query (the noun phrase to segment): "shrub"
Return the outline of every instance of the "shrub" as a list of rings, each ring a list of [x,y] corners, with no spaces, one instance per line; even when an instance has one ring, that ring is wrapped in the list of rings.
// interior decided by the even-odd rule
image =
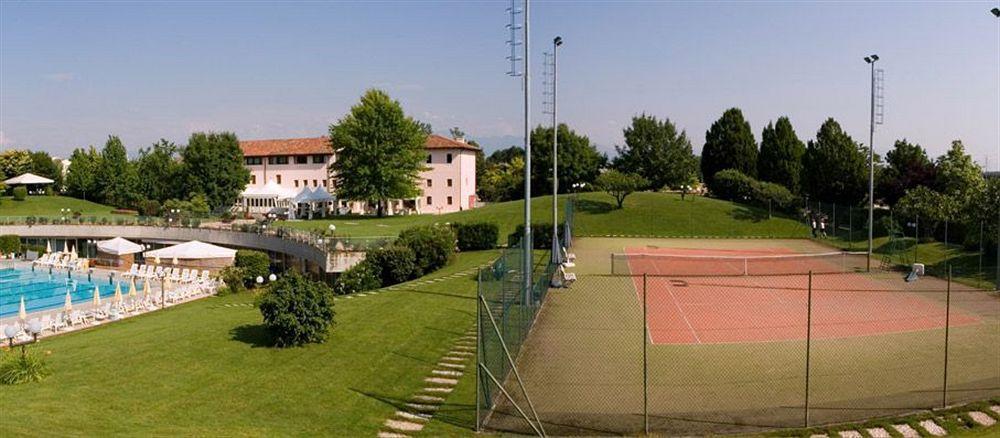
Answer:
[[[552,224],[542,223],[532,223],[532,233],[533,249],[538,249],[542,250],[551,249],[552,239]],[[510,247],[519,246],[524,232],[524,226],[521,224],[516,227],[514,232],[508,236],[508,243]],[[560,224],[558,231],[561,243],[564,238],[564,227]]]
[[[478,222],[465,224],[457,223],[453,225],[457,239],[457,245],[460,251],[486,250],[495,248],[499,235],[499,227],[496,223],[486,222]]]
[[[43,190],[44,195],[47,196],[53,196],[56,194],[55,193],[54,189],[50,186],[46,186]]]
[[[220,277],[231,293],[240,293],[246,291],[246,288],[244,284],[244,274],[241,268],[233,266],[229,266],[220,271]]]
[[[42,381],[49,373],[49,371],[44,357],[29,351],[22,354],[8,354],[0,365],[0,384],[13,385],[24,383]]]
[[[27,191],[26,187],[22,186],[17,186],[19,187],[14,187],[12,191],[13,195],[13,199],[17,201],[24,201],[27,196]]]
[[[0,254],[4,254],[21,253],[21,244],[19,236],[15,235],[0,235]]]
[[[268,255],[264,252],[253,250],[238,250],[235,257],[234,266],[241,271],[243,284],[248,287],[253,287],[255,280],[258,276],[266,278],[270,272],[270,260]]]
[[[455,235],[450,227],[432,226],[417,226],[402,231],[396,244],[410,248],[415,253],[417,266],[416,276],[426,275],[446,265],[454,254],[455,244]]]
[[[786,188],[778,184],[759,181],[733,169],[726,169],[715,174],[712,194],[716,197],[723,199],[765,207],[769,205],[774,209],[778,210],[789,211],[795,207],[798,199]]]
[[[267,291],[261,296],[258,305],[264,320],[264,326],[274,335],[275,345],[279,347],[299,346],[309,343],[322,343],[327,339],[330,329],[334,324],[335,315],[333,293],[330,287],[323,283],[310,280],[293,271],[289,271],[285,276],[270,285]]]
[[[343,295],[355,293],[376,289],[380,287],[380,280],[376,269],[367,261],[363,261],[343,272],[339,277],[335,284],[335,293]]]
[[[376,277],[379,278],[382,287],[404,282],[416,277],[417,270],[416,257],[414,251],[408,247],[397,245],[392,245],[367,252],[365,260],[375,271]]]
[[[148,199],[140,202],[139,209],[141,216],[159,216],[161,208],[161,204],[156,200]]]

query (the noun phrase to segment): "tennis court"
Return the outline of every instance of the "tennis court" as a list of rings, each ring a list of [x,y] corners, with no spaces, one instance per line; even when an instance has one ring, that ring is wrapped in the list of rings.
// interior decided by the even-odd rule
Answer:
[[[831,249],[805,240],[645,239],[583,239],[574,242],[579,277],[570,289],[552,289],[546,296],[518,356],[517,366],[535,408],[549,435],[600,435],[641,434],[644,430],[671,435],[760,432],[776,428],[848,422],[1000,396],[1000,295],[927,276],[908,284],[900,272],[856,272],[863,265],[856,256],[832,256],[797,261],[795,266],[765,260],[772,256],[828,253]],[[508,403],[500,403],[486,425],[493,430],[531,433],[523,420]],[[677,255],[672,264],[655,257],[614,258],[611,254]],[[811,298],[808,272],[788,273],[807,266],[814,270]],[[684,257],[720,257],[688,263]],[[666,275],[671,269],[685,275]]]

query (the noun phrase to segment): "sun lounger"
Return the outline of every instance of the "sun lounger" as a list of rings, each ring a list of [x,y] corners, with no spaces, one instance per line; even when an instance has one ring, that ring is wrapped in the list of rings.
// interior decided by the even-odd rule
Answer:
[[[66,315],[62,312],[58,312],[56,316],[52,321],[50,326],[52,331],[58,331],[67,327],[66,320]]]
[[[179,278],[179,282],[185,283],[189,282],[190,269],[186,268],[184,269],[183,269]]]
[[[45,314],[39,320],[42,332],[48,331],[52,331],[52,318],[50,314]]]
[[[133,263],[132,263],[128,271],[122,274],[122,277],[126,279],[135,278],[139,272],[140,266],[140,265]]]
[[[210,273],[208,270],[203,270],[199,279],[198,280],[199,283],[205,284],[211,282]]]

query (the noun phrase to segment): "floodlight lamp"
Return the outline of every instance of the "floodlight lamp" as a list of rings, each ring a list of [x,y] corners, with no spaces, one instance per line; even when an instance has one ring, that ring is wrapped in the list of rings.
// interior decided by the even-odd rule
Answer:
[[[1000,8],[996,8],[996,7],[991,10],[991,13],[997,17],[1000,17]]]
[[[561,46],[562,42],[562,40],[561,36],[558,36],[554,38],[553,42],[555,46]]]
[[[874,54],[872,55],[871,56],[872,60],[875,61],[879,60],[879,56],[875,54]]]

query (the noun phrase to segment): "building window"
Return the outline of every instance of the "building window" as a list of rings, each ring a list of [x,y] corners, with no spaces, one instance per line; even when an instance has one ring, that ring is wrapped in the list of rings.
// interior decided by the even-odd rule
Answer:
[[[327,181],[325,180],[321,180],[321,184],[325,189],[327,186]]]
[[[318,182],[315,178],[313,181],[312,179],[313,185],[314,188],[318,186]]]
[[[453,157],[451,153],[448,153],[446,156],[446,163],[451,164],[453,160]]]
[[[246,157],[245,160],[245,164],[248,165],[259,165],[263,164],[263,160],[262,157]]]
[[[256,175],[251,175],[250,184],[256,184]]]
[[[282,175],[278,174],[276,176],[276,183],[280,185],[282,181],[281,176]]]
[[[431,164],[432,162],[432,155],[430,154],[428,154],[427,158],[426,163]]]
[[[447,196],[447,204],[452,206],[453,200],[452,196]]]
[[[273,157],[268,157],[268,164],[269,164],[276,165],[274,164],[283,165],[288,164],[288,156],[271,156]]]
[[[426,198],[426,203],[428,206],[432,205],[432,198],[433,197],[429,196],[427,197]]]
[[[432,179],[428,179],[426,180],[427,184],[427,187],[431,187],[433,186],[432,181]]]
[[[298,180],[294,180],[294,184],[295,188],[298,188],[299,186],[299,182]]]
[[[324,155],[313,155],[312,158],[312,163],[316,164],[325,163],[326,161],[326,156]]]
[[[295,163],[298,164],[307,164],[308,162],[308,157],[306,156],[296,156],[295,159]]]
[[[447,179],[447,187],[453,187],[453,180],[451,179]]]

